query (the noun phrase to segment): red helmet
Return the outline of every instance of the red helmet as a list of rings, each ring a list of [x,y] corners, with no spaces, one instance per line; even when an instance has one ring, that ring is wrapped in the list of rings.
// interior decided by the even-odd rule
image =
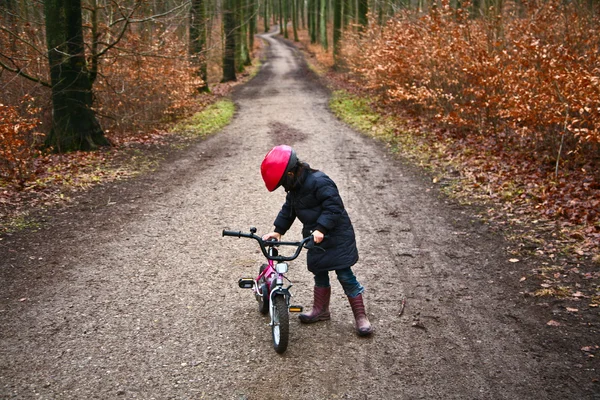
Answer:
[[[267,188],[271,192],[278,188],[281,185],[284,175],[296,166],[297,162],[297,157],[295,151],[290,146],[284,145],[279,145],[270,150],[265,157],[261,165],[261,174]]]

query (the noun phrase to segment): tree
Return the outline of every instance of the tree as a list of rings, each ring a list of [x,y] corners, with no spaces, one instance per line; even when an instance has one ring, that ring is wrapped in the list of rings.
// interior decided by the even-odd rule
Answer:
[[[237,72],[243,72],[244,67],[251,64],[251,60],[248,42],[248,15],[247,0],[235,0],[235,10],[234,14],[235,18],[235,32],[236,54],[236,62]]]
[[[117,1],[99,0],[72,1],[68,0],[51,0],[41,7],[39,2],[23,0],[0,0],[0,86],[2,90],[2,102],[9,105],[19,105],[23,96],[32,94],[38,113],[49,115],[52,107],[53,122],[47,125],[47,143],[57,151],[82,150],[92,149],[108,143],[98,122],[100,117],[111,131],[122,130],[154,119],[164,118],[163,111],[171,116],[186,106],[183,100],[198,79],[194,79],[189,62],[181,62],[182,49],[189,49],[188,38],[188,12],[183,12],[191,3],[187,0],[171,0],[164,2],[136,0]],[[158,76],[167,64],[175,66],[184,76],[180,88],[169,89],[165,83],[171,78]],[[160,99],[150,104],[154,96]],[[172,43],[172,38],[178,42],[178,46]],[[120,107],[111,107],[119,102]]]
[[[248,7],[249,5],[249,11],[248,36],[248,43],[249,53],[250,59],[254,46],[254,36],[257,32],[257,21],[258,7],[257,0],[249,0]]]
[[[225,41],[223,59],[223,73],[222,82],[236,81],[236,64],[235,60],[236,56],[236,32],[235,9],[235,0],[225,0],[223,6],[223,24],[225,36]]]
[[[279,15],[279,20],[280,34],[283,34],[286,39],[288,37],[286,20],[285,19],[283,3],[284,0],[278,0],[279,2],[279,11],[278,9]]]
[[[367,13],[368,15],[368,0],[358,0],[357,15],[357,19],[358,23],[361,27],[362,30],[365,30],[367,26],[368,22]]]
[[[282,8],[283,22],[284,36],[287,40],[289,37],[288,30],[289,10],[289,0],[282,0]]]
[[[92,80],[86,63],[82,24],[82,15],[81,0],[45,0],[44,5],[44,11],[46,19],[46,34],[52,93],[52,127],[45,143],[60,152],[79,150],[90,150],[109,144],[92,108],[93,99],[92,90]]]
[[[298,22],[298,15],[297,4],[297,0],[290,0],[292,3],[292,17],[291,15],[292,21],[293,31],[294,41],[298,42],[299,41],[298,32],[298,26],[297,28]]]
[[[198,73],[203,82],[198,88],[198,92],[209,92],[207,66],[206,57],[204,53],[206,52],[207,35],[206,23],[207,17],[205,1],[203,0],[192,0],[190,11],[189,34],[190,45],[189,52],[193,61],[198,67]]]
[[[10,29],[14,31],[16,10],[16,5],[14,0],[1,0],[0,3],[2,14],[4,21],[6,21],[7,29]],[[16,53],[16,35],[12,35],[10,38],[10,49],[13,54]]]
[[[308,24],[310,36],[310,40],[311,44],[317,43],[319,32],[319,21],[318,17],[319,13],[319,0],[308,0]]]
[[[328,9],[327,5],[328,1],[326,0],[320,0],[320,11],[319,15],[320,23],[319,31],[320,37],[320,43],[323,48],[327,51],[328,47],[327,32],[327,13]]]
[[[339,66],[340,42],[342,35],[343,4],[343,0],[334,0],[334,14],[333,37],[333,53],[335,66],[338,67]]]
[[[270,29],[269,24],[269,0],[264,0],[263,3],[263,13],[264,31],[265,33],[269,32]]]

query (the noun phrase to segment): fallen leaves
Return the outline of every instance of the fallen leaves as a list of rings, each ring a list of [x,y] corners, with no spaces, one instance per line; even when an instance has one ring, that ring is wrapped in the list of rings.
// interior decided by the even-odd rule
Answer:
[[[511,224],[524,226],[555,221],[554,230],[563,236],[571,254],[581,257],[593,257],[600,249],[600,180],[597,153],[600,140],[600,108],[589,106],[600,102],[600,91],[590,97],[588,89],[593,82],[598,82],[596,74],[598,55],[591,43],[597,42],[599,32],[589,28],[598,23],[596,18],[585,18],[573,7],[555,7],[551,1],[532,14],[525,13],[521,18],[507,18],[502,20],[504,36],[499,46],[489,46],[487,27],[483,19],[463,23],[451,12],[414,18],[410,11],[401,12],[384,27],[374,25],[367,36],[353,38],[356,49],[344,48],[348,54],[345,60],[353,70],[352,79],[360,78],[384,115],[396,114],[413,120],[403,123],[416,129],[397,129],[398,136],[389,140],[394,147],[421,148],[430,155],[419,159],[423,165],[435,167],[432,183],[445,182],[447,177],[439,174],[448,167],[459,172],[454,190],[462,194],[498,204],[502,209],[495,218],[503,219],[508,213],[513,217]],[[557,21],[571,21],[568,26],[577,26],[576,32],[567,39],[559,33],[564,25],[557,26]]]
[[[36,172],[35,163],[36,158],[40,156],[42,152],[36,147],[43,135],[39,131],[41,123],[37,116],[40,112],[32,106],[34,99],[29,96],[24,96],[18,106],[6,106],[0,103],[0,186],[3,181],[9,182],[21,188],[34,177]]]
[[[544,297],[549,296],[547,297],[565,298],[569,297],[570,293],[570,289],[566,287],[549,287],[547,288],[539,289],[534,292],[534,297]]]
[[[143,167],[139,162],[139,145],[135,148],[124,147],[105,149],[94,152],[76,152],[65,154],[48,154],[35,159],[35,175],[22,186],[6,185],[0,191],[0,233],[19,229],[31,225],[25,220],[28,213],[32,210],[54,206],[71,202],[73,194],[90,188],[96,185],[128,178],[136,174]]]

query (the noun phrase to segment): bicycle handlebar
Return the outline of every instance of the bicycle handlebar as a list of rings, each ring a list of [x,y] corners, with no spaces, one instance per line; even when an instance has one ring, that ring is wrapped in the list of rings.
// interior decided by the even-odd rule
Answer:
[[[263,240],[260,236],[254,234],[252,229],[250,233],[244,233],[240,231],[232,231],[222,230],[222,236],[242,237],[254,239],[258,242],[263,254],[267,259],[279,262],[284,261],[291,261],[297,258],[304,247],[308,249],[315,248],[325,251],[325,250],[313,243],[313,236],[307,237],[298,242],[268,241]],[[284,256],[280,255],[274,256],[269,255],[266,247],[276,247],[279,246],[296,246],[297,248],[295,252],[292,256]],[[310,242],[313,244],[306,244]]]

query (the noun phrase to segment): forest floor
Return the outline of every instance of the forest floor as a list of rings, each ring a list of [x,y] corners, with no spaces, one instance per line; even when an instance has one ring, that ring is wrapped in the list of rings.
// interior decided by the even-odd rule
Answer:
[[[166,151],[154,172],[93,187],[76,195],[70,204],[40,215],[38,228],[5,234],[0,242],[0,398],[97,398],[292,399],[600,399],[600,319],[596,308],[588,308],[586,299],[531,296],[529,273],[539,267],[537,259],[516,257],[512,244],[495,227],[480,220],[478,207],[462,205],[446,196],[423,171],[391,153],[382,144],[343,125],[327,109],[329,93],[308,68],[299,50],[267,34],[267,52],[258,76],[235,90],[236,115],[232,123],[219,133],[180,150]],[[269,231],[285,195],[281,190],[269,194],[262,181],[258,167],[269,148],[282,142],[294,146],[300,157],[335,180],[355,227],[361,259],[354,269],[366,292],[366,306],[376,334],[364,339],[354,335],[351,311],[338,283],[333,281],[332,320],[307,326],[292,318],[290,344],[286,354],[279,356],[272,349],[268,320],[259,314],[252,294],[237,287],[237,277],[254,275],[261,261],[255,242],[221,237],[222,229]],[[302,257],[290,265],[295,302],[311,307],[313,282]],[[298,224],[286,237],[299,238]]]

